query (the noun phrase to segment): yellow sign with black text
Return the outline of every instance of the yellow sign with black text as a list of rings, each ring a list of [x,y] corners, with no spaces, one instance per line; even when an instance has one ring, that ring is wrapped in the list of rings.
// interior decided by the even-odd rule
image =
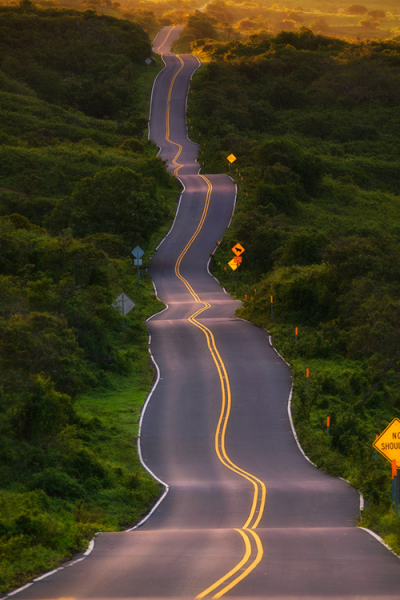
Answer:
[[[397,469],[400,469],[400,420],[396,417],[377,438],[373,444],[373,447],[385,457],[390,462],[396,460]]]
[[[233,258],[232,260],[228,262],[228,264],[234,272],[237,268],[238,268],[239,264],[235,262],[235,261]]]

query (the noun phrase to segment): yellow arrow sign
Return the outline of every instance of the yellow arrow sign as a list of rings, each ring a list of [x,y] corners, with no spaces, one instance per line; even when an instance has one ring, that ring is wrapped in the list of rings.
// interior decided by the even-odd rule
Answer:
[[[398,470],[400,467],[400,419],[395,418],[386,428],[374,442],[373,447],[384,456],[387,460],[391,462],[395,459]]]
[[[228,262],[228,264],[234,272],[238,267],[240,265],[233,260],[235,259],[232,259],[232,260]]]
[[[230,154],[227,158],[227,159],[231,164],[236,161],[236,157],[232,154]]]
[[[236,256],[240,256],[245,250],[243,246],[239,243],[237,243],[232,249],[232,250]]]

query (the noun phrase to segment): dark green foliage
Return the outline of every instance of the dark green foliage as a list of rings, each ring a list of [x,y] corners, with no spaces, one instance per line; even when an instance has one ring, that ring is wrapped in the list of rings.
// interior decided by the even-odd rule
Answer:
[[[13,389],[25,379],[29,379],[32,375],[40,377],[40,373],[51,373],[53,381],[58,391],[71,395],[75,395],[87,387],[93,380],[83,362],[84,354],[77,342],[75,333],[68,326],[63,317],[45,312],[31,312],[27,315],[15,314],[8,319],[0,319],[0,368],[3,374],[2,382],[6,389]],[[36,286],[35,293],[44,292],[43,286]]]
[[[70,226],[74,235],[79,238],[103,232],[121,236],[128,245],[137,244],[146,245],[152,235],[166,219],[168,212],[158,194],[155,179],[147,179],[127,168],[116,167],[101,171],[92,178],[83,179],[77,186],[71,197],[60,201],[49,221],[50,227],[54,223],[56,228],[65,228]]]
[[[216,20],[212,17],[207,16],[205,13],[199,11],[195,11],[194,15],[189,16],[187,22],[186,28],[198,38],[216,38],[216,33],[214,27]]]
[[[274,185],[262,183],[258,186],[256,194],[257,203],[261,206],[265,208],[270,212],[272,208],[267,208],[272,205],[277,213],[283,213],[289,215],[294,213],[296,209],[296,193],[295,186],[289,181],[281,185]]]
[[[290,141],[285,139],[278,139],[271,142],[268,142],[261,146],[259,153],[260,164],[265,178],[270,179],[275,183],[279,183],[283,184],[290,181],[297,182],[301,184],[307,194],[314,195],[322,178],[323,170],[323,166],[321,160],[313,154],[306,152],[297,145]],[[293,173],[299,177],[297,181]]]
[[[8,83],[10,78],[35,91],[40,98],[53,103],[73,106],[94,117],[114,116],[118,111],[135,108],[135,67],[142,64],[151,53],[151,45],[147,35],[140,26],[133,22],[97,15],[91,11],[80,13],[71,9],[39,9],[32,5],[26,13],[26,8],[0,7],[2,50],[1,68],[4,74],[0,84],[4,91],[18,92],[18,88]]]

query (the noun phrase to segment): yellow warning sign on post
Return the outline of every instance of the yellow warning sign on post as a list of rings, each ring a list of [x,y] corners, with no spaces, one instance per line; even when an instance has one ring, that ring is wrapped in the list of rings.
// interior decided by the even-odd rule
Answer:
[[[236,157],[232,154],[230,154],[227,158],[227,159],[231,164],[236,161]]]
[[[240,256],[245,250],[243,246],[239,243],[237,243],[232,249],[233,253],[237,256]]]
[[[390,462],[396,460],[396,464],[398,469],[400,468],[400,419],[395,418],[376,439],[373,444],[373,447],[385,457]]]
[[[228,264],[234,272],[237,268],[238,268],[239,264],[235,262],[235,261],[233,258],[232,260],[228,262]]]

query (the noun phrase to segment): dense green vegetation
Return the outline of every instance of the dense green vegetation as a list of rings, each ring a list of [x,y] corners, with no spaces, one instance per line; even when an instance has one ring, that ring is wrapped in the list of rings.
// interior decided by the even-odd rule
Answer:
[[[201,157],[205,173],[228,172],[227,156],[233,153],[237,158],[230,169],[239,186],[239,199],[233,222],[211,265],[219,280],[245,302],[237,314],[269,329],[279,351],[290,361],[294,374],[294,419],[303,447],[312,460],[330,473],[349,479],[366,496],[367,504],[362,523],[382,533],[394,548],[400,551],[400,521],[392,513],[390,464],[372,450],[373,440],[400,411],[400,222],[399,107],[400,43],[392,41],[353,44],[315,34],[304,28],[297,33],[283,32],[273,37],[251,36],[247,43],[235,41],[207,46],[211,62],[195,74],[188,113],[196,140],[199,132],[204,143]],[[231,247],[239,241],[246,249],[236,280],[227,264],[232,257]],[[331,416],[330,438],[327,446],[326,417]],[[310,388],[306,395],[306,368],[310,368]],[[271,321],[271,295],[275,311]],[[300,328],[296,345],[295,327]]]
[[[137,521],[150,508],[161,489],[140,467],[135,444],[138,413],[153,378],[147,350],[147,331],[143,320],[161,308],[147,275],[139,286],[130,251],[137,243],[150,253],[160,229],[169,223],[178,192],[174,179],[168,175],[153,146],[147,140],[148,103],[152,82],[159,68],[146,66],[144,59],[151,54],[150,40],[137,24],[73,10],[41,10],[24,0],[19,7],[0,7],[1,52],[0,81],[0,594],[83,549],[96,531],[117,530]],[[122,316],[111,305],[123,290],[137,305],[127,316],[125,339],[122,334]]]

